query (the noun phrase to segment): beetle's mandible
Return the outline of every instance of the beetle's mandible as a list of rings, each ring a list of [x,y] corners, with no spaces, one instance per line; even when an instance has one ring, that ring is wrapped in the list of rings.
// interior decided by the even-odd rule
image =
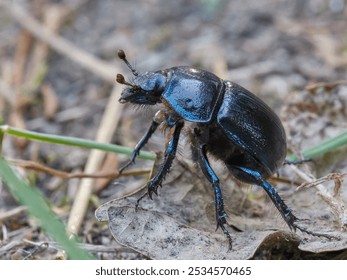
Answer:
[[[215,195],[215,205],[217,228],[221,228],[228,239],[230,249],[232,245],[232,238],[226,227],[226,215],[219,179],[211,167],[208,158],[209,154],[222,161],[234,177],[244,182],[261,186],[270,198],[291,230],[298,229],[309,234],[319,236],[326,236],[322,234],[317,234],[298,225],[300,219],[295,216],[276,191],[266,180],[277,171],[284,162],[287,150],[285,132],[280,120],[270,107],[252,93],[231,81],[223,80],[212,73],[191,67],[183,66],[139,74],[131,65],[126,58],[124,51],[119,50],[118,55],[127,65],[134,75],[133,82],[127,82],[121,74],[117,74],[117,82],[126,86],[121,95],[120,102],[147,105],[163,104],[163,108],[157,112],[147,132],[137,144],[129,162],[119,171],[121,172],[135,161],[136,157],[160,124],[164,123],[173,131],[165,152],[164,159],[156,174],[147,184],[147,192],[150,198],[162,184],[164,178],[168,173],[176,153],[180,135],[183,127],[190,139],[193,159],[198,163],[202,171],[211,184]]]

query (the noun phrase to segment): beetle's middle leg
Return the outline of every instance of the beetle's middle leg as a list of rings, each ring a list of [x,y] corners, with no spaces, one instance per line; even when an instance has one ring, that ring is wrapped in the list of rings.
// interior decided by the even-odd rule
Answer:
[[[148,194],[151,199],[152,199],[152,195],[154,192],[157,196],[157,190],[159,186],[161,186],[162,182],[167,174],[168,174],[170,168],[175,157],[179,139],[180,134],[183,127],[184,123],[183,121],[178,121],[175,125],[173,134],[170,140],[167,148],[165,152],[163,163],[160,165],[156,175],[149,181],[147,185],[148,189]]]
[[[207,155],[207,147],[205,144],[201,144],[197,147],[192,146],[193,153],[197,158],[200,167],[202,171],[211,184],[214,190],[215,198],[215,206],[217,225],[217,229],[221,228],[223,232],[226,236],[229,242],[229,250],[233,249],[232,248],[232,239],[229,232],[225,227],[226,221],[226,217],[227,215],[224,209],[223,199],[222,192],[221,192],[219,179],[211,167],[208,160]]]

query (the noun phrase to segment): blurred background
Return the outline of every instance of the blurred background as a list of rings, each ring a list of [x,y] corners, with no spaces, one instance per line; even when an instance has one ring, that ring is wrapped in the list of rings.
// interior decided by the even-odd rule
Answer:
[[[25,15],[12,16],[15,8],[22,8],[28,16],[37,20],[44,27],[64,38],[82,52],[87,52],[111,67],[106,69],[120,71],[127,76],[131,74],[116,56],[117,49],[122,48],[140,72],[161,69],[179,65],[193,65],[213,72],[221,77],[238,83],[261,96],[268,102],[281,105],[287,94],[294,89],[301,89],[311,83],[344,79],[347,59],[346,2],[342,0],[275,1],[271,0],[253,1],[234,1],[212,0],[162,2],[153,0],[143,1],[47,1],[43,0],[25,1],[2,1],[0,35],[1,83],[1,121],[8,123],[13,107],[7,106],[10,101],[23,109],[25,128],[54,133],[72,133],[76,136],[92,137],[99,122],[104,104],[101,100],[109,97],[112,78],[117,72],[102,76],[95,67],[94,73],[57,51],[56,41],[49,45],[37,40],[33,33],[22,28],[27,26]],[[54,113],[41,110],[63,111],[74,108],[78,117],[69,119],[58,114],[58,122],[54,117]],[[57,108],[45,109],[45,102],[52,94]],[[78,110],[82,108],[89,107],[84,115]],[[37,28],[37,32],[42,34],[42,30]],[[13,2],[12,8],[7,6]],[[79,54],[69,53],[74,56]]]
[[[12,1],[0,0],[0,123],[32,131],[106,141],[130,147],[135,145],[150,123],[155,108],[139,111],[130,106],[118,106],[118,99],[122,86],[115,85],[116,73],[122,73],[129,78],[132,72],[117,58],[117,49],[124,49],[129,60],[139,72],[152,71],[182,65],[190,65],[210,71],[223,78],[240,84],[266,101],[286,121],[286,128],[289,136],[302,135],[289,120],[291,115],[282,113],[286,104],[294,99],[293,93],[301,92],[319,83],[342,83],[346,81],[347,58],[347,9],[345,0],[231,0],[184,0],[170,1],[148,0],[143,1],[113,0],[94,1],[86,0],[20,0]],[[16,137],[4,141],[3,152],[6,157],[34,161],[65,172],[86,172],[85,165],[90,155],[86,150],[28,141]],[[29,170],[24,174],[47,195],[62,219],[66,221],[80,182],[77,178],[68,180],[45,173],[35,173]],[[13,219],[7,218],[0,221],[8,234],[17,230],[17,234],[7,236],[7,240],[24,240],[41,241],[46,239],[23,211],[19,211]],[[87,212],[87,218],[77,232],[85,243],[108,245],[114,242],[106,227],[101,227],[93,218],[96,202]],[[108,188],[109,180],[98,180],[92,184],[98,186],[97,192],[103,202],[127,192],[122,189],[119,193],[112,188]],[[111,132],[108,140],[97,138],[106,106],[111,106],[115,112],[107,117],[117,123],[102,129]],[[118,155],[88,172],[115,171],[129,156]],[[16,249],[1,251],[1,258],[25,258],[22,250],[36,246],[24,242]],[[17,205],[5,189],[1,187],[0,210],[6,212]],[[331,132],[321,132],[329,121],[319,125],[306,135],[321,133],[317,142],[340,131],[341,127],[334,126]],[[145,150],[161,150],[163,139],[160,134],[155,135]],[[125,250],[118,253],[117,258],[138,258],[137,254]],[[344,114],[338,120],[345,130]],[[99,253],[100,258],[116,257]],[[346,99],[347,92],[345,86],[341,94]],[[151,162],[141,162],[146,167],[150,168]],[[342,99],[340,108],[346,111]],[[52,258],[48,254],[37,258]],[[300,128],[305,129],[306,125],[302,122]],[[313,144],[307,141],[303,146]]]

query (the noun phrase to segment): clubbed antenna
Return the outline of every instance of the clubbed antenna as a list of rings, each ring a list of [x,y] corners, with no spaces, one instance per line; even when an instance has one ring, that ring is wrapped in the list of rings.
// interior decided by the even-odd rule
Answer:
[[[135,87],[134,85],[129,83],[130,82],[127,82],[122,74],[117,74],[116,79],[116,80],[119,84],[123,84],[131,87]]]
[[[132,72],[134,76],[138,76],[138,73],[132,66],[128,61],[126,58],[125,52],[121,49],[119,50],[118,51],[118,57],[125,62],[128,67]]]

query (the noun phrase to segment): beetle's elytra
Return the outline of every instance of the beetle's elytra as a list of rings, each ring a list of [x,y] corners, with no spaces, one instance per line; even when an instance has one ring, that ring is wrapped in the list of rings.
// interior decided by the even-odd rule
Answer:
[[[136,146],[130,160],[120,171],[121,172],[135,161],[136,157],[160,124],[165,123],[172,131],[172,136],[167,144],[164,159],[156,174],[147,184],[147,192],[150,198],[162,184],[164,177],[168,173],[174,158],[182,128],[190,139],[192,155],[213,188],[215,195],[215,204],[217,228],[221,228],[228,239],[230,249],[232,245],[232,239],[226,227],[226,214],[219,180],[209,163],[208,154],[219,160],[223,161],[234,177],[244,182],[259,185],[264,189],[291,230],[298,230],[317,236],[326,236],[322,234],[316,234],[298,225],[300,219],[295,216],[276,191],[266,180],[277,171],[284,162],[286,154],[286,136],[281,122],[272,109],[256,96],[242,87],[232,82],[221,79],[209,72],[185,66],[174,67],[154,72],[138,73],[127,60],[124,51],[120,50],[118,55],[127,65],[135,77],[132,83],[127,82],[121,74],[117,74],[117,82],[126,86],[121,95],[120,102],[147,105],[162,104],[162,109],[157,112],[147,132]]]

